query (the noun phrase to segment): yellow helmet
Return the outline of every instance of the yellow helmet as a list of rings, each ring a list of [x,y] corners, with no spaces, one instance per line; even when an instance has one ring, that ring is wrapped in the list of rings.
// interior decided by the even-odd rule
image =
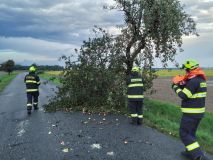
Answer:
[[[131,71],[134,72],[140,73],[138,72],[140,72],[140,68],[135,66],[136,67],[133,67]]]
[[[30,72],[35,72],[36,70],[37,69],[33,66],[32,65],[29,69]]]
[[[195,60],[188,60],[182,65],[182,69],[186,69],[191,70],[195,69],[199,67],[199,63]]]

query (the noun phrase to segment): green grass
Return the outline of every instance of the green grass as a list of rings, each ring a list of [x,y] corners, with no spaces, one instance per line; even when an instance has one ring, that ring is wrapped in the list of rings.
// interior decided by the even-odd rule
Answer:
[[[156,72],[158,76],[167,77],[167,76],[170,77],[170,76],[183,75],[185,74],[185,71],[183,70],[170,70],[164,69],[166,70],[160,70]],[[213,70],[209,69],[210,70],[206,69],[204,71],[207,77],[208,76],[213,76]]]
[[[181,112],[179,108],[173,104],[156,100],[153,100],[145,99],[145,114],[145,123],[154,128],[164,133],[166,133],[175,137],[179,137],[179,128],[181,116]],[[198,140],[204,150],[212,154],[213,154],[213,124],[213,114],[211,113],[206,113],[205,118],[202,120],[197,133]]]
[[[38,76],[40,76],[40,77],[46,80],[50,81],[56,85],[60,85],[60,81],[59,77],[61,73],[61,71],[46,71]]]
[[[0,92],[3,91],[6,86],[17,76],[18,72],[14,72],[10,75],[6,74],[1,75],[0,78]]]

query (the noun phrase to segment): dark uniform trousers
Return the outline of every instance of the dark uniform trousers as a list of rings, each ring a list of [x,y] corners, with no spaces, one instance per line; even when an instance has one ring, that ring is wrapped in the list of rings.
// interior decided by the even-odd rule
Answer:
[[[197,141],[196,136],[196,132],[201,120],[204,116],[205,110],[205,100],[207,93],[207,86],[205,78],[204,78],[200,76],[196,76],[186,80],[186,84],[183,86],[174,85],[173,88],[178,95],[182,100],[181,109],[183,113],[181,120],[179,133],[180,137],[186,148],[186,152],[185,152],[187,156],[188,157],[193,160],[203,156],[199,143]]]
[[[197,117],[193,116],[188,116],[190,115],[183,114],[180,125],[180,129],[179,131],[180,137],[182,141],[186,147],[187,148],[187,152],[189,155],[191,159],[193,159],[199,156],[203,155],[203,154],[196,139],[196,132],[200,122],[202,118]],[[195,147],[196,149],[194,149]],[[196,147],[197,145],[197,148]]]
[[[27,92],[27,110],[31,110],[33,105],[34,109],[37,109],[38,105],[38,102],[39,92]]]
[[[132,120],[133,123],[140,123],[138,124],[142,123],[143,117],[143,101],[128,101],[128,104]]]

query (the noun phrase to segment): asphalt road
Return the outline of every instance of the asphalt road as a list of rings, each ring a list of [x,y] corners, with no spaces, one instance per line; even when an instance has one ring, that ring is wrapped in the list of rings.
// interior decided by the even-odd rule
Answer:
[[[26,112],[26,102],[25,87],[23,82],[24,74],[19,74],[12,82],[0,95],[0,160],[179,160],[184,159],[178,154],[185,148],[179,140],[178,140],[158,132],[151,128],[145,126],[141,127],[128,125],[128,119],[124,116],[109,115],[105,116],[101,115],[86,115],[82,113],[65,113],[61,112],[51,113],[45,113],[41,106],[47,102],[47,96],[50,96],[54,94],[53,90],[54,86],[50,84],[45,85],[41,85],[40,90],[39,111],[34,111],[29,117]]]

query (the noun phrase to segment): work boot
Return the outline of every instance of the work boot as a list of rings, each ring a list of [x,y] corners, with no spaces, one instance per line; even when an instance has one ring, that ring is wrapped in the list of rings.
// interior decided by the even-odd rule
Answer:
[[[28,115],[31,115],[31,110],[27,110]]]
[[[182,156],[186,158],[191,159],[191,158],[190,154],[186,151],[182,151],[181,154]]]
[[[137,125],[142,125],[143,119],[142,118],[138,118],[137,121]]]
[[[29,116],[31,114],[32,106],[27,106],[27,112]]]
[[[130,124],[135,125],[137,125],[137,118],[131,118]]]
[[[34,110],[38,110],[38,106],[36,105],[34,105]]]

